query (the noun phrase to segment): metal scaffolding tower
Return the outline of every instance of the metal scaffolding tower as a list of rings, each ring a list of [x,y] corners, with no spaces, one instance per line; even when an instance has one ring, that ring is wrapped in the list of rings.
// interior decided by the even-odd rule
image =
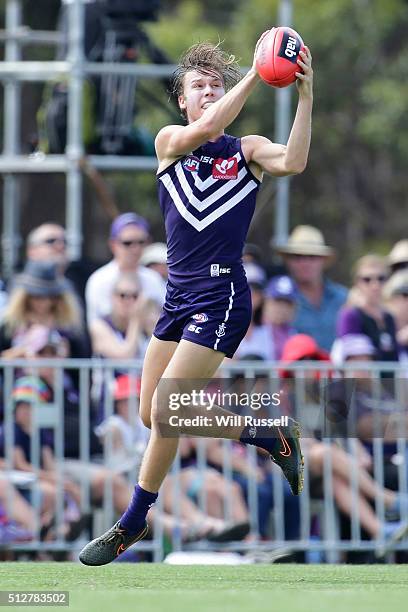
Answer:
[[[87,61],[83,52],[84,24],[84,0],[65,0],[68,8],[68,53],[65,61],[21,61],[22,49],[25,44],[57,45],[62,41],[59,32],[34,31],[22,24],[22,0],[6,0],[5,30],[0,31],[0,42],[5,44],[5,61],[0,63],[0,80],[4,85],[4,147],[0,159],[0,172],[3,176],[3,231],[1,240],[2,258],[2,274],[8,279],[14,271],[21,242],[19,231],[20,204],[19,183],[19,173],[64,173],[66,177],[66,222],[69,256],[74,260],[81,256],[82,244],[82,180],[80,161],[84,154],[82,124],[83,82],[89,75],[127,75],[149,79],[169,77],[175,69],[175,65],[116,63],[110,62],[100,63]],[[37,153],[23,156],[20,151],[21,97],[21,85],[25,82],[42,82],[63,77],[68,81],[67,147],[63,155]],[[91,155],[88,160],[96,169],[129,171],[154,170],[157,166],[156,158],[140,156],[129,157],[112,155]],[[286,239],[288,231],[289,203],[289,178],[278,179],[278,186],[275,216],[274,244],[280,244]],[[290,93],[288,89],[277,91],[276,136],[277,142],[286,142],[288,133],[290,109]],[[289,26],[291,20],[292,0],[281,0],[279,22]]]
[[[82,129],[83,80],[89,75],[129,75],[155,79],[170,76],[174,69],[174,65],[98,63],[86,61],[83,50],[84,0],[68,0],[68,53],[65,61],[21,61],[23,46],[27,44],[56,45],[62,41],[59,32],[33,31],[22,24],[22,0],[6,0],[5,30],[0,32],[0,41],[5,43],[5,61],[0,63],[0,79],[4,85],[4,147],[0,159],[0,173],[4,176],[3,195],[2,273],[7,278],[11,275],[16,265],[21,239],[19,233],[19,173],[64,173],[66,177],[66,226],[70,259],[77,259],[81,256],[82,230],[82,176],[80,168],[80,161],[84,154]],[[20,155],[21,87],[23,82],[43,82],[62,77],[68,78],[68,90],[67,146],[64,155],[46,155],[42,153]],[[156,157],[123,157],[111,155],[89,155],[90,164],[101,170],[153,170],[157,167]]]

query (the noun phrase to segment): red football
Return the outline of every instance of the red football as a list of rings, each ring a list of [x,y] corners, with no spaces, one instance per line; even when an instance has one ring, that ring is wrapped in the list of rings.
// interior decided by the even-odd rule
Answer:
[[[304,51],[305,49],[303,41],[299,34],[294,30],[288,27],[273,27],[264,38],[258,48],[256,55],[256,65],[259,75],[266,83],[275,87],[285,87],[296,81],[295,73],[302,71],[297,62],[300,50]]]

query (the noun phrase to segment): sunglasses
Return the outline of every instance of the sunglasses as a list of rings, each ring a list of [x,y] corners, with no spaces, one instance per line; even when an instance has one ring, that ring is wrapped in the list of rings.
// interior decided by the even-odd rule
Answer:
[[[118,291],[114,293],[122,300],[130,299],[134,300],[138,299],[139,295],[139,293],[137,292],[124,292]]]
[[[126,248],[129,248],[133,246],[142,246],[146,244],[146,239],[136,239],[132,240],[125,240],[119,241],[122,246]]]
[[[388,278],[384,275],[376,275],[372,276],[361,276],[360,275],[359,280],[367,284],[369,284],[376,281],[379,283],[384,283],[387,279]]]
[[[44,239],[42,242],[42,244],[52,245],[57,244],[57,243],[62,244],[65,246],[67,245],[67,241],[65,237],[49,237],[51,238]]]

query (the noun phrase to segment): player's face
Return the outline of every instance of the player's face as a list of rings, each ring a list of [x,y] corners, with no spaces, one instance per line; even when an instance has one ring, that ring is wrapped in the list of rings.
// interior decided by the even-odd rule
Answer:
[[[184,87],[183,94],[179,96],[179,107],[186,112],[188,121],[190,123],[200,118],[208,107],[222,97],[225,93],[224,83],[220,75],[215,72],[202,73],[195,70],[192,70],[185,75],[184,80]]]

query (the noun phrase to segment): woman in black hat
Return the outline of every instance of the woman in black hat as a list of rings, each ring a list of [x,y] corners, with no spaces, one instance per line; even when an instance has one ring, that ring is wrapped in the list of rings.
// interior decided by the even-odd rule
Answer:
[[[0,353],[2,357],[10,358],[27,357],[26,348],[23,339],[29,327],[35,324],[45,325],[51,329],[57,329],[66,340],[66,356],[79,357],[86,356],[87,351],[86,347],[87,343],[81,319],[81,310],[64,279],[58,275],[55,265],[50,262],[28,261],[22,273],[16,277],[11,293],[9,301],[4,311],[2,324],[0,328]]]

